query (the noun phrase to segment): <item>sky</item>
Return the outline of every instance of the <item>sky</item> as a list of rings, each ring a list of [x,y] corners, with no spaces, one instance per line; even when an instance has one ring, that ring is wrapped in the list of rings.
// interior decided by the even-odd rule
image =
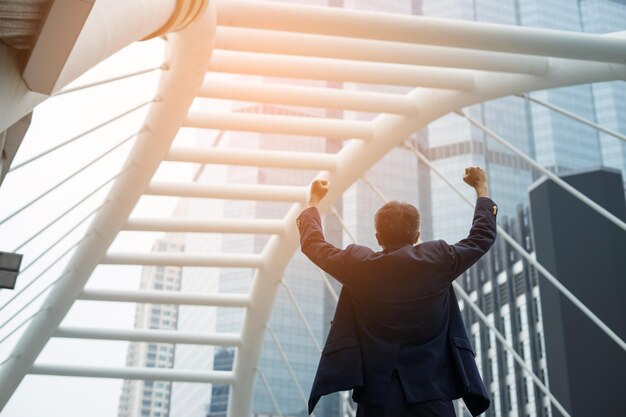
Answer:
[[[153,98],[160,71],[150,73],[68,94],[50,98],[35,109],[30,128],[18,151],[13,166],[121,113]],[[6,176],[0,190],[0,221],[90,161],[139,130],[147,110],[146,106]],[[32,375],[25,378],[5,408],[0,413],[0,417],[62,416],[67,417],[116,417],[122,380],[42,376]],[[131,140],[68,182],[0,226],[0,251],[10,252],[68,208],[119,171],[132,145]],[[42,258],[24,271],[25,267],[53,245],[57,239],[102,203],[108,191],[108,186],[75,209],[19,251],[24,256],[15,291],[0,290],[0,307],[83,236],[93,216],[55,246]],[[44,349],[36,363],[124,367],[128,342],[52,339]],[[157,66],[163,62],[164,42],[161,38],[130,45],[92,69],[67,87],[77,86]],[[120,328],[133,328],[135,304],[77,301],[61,325],[69,326]],[[7,307],[0,309],[0,339],[38,310],[46,295],[31,303],[31,298],[41,289],[58,277],[70,256],[47,271],[26,291]],[[141,267],[119,266],[99,266],[88,282],[87,288],[138,289]],[[169,217],[176,203],[174,198],[142,197],[132,216],[140,217],[153,216]],[[149,251],[158,233],[122,232],[112,245],[112,250]],[[193,165],[168,163],[161,166],[154,178],[175,181],[191,180]],[[0,345],[0,363],[8,356],[22,332],[23,328]],[[190,144],[196,139],[191,129],[181,129],[176,139],[176,144]],[[26,303],[29,307],[5,326],[4,322]]]

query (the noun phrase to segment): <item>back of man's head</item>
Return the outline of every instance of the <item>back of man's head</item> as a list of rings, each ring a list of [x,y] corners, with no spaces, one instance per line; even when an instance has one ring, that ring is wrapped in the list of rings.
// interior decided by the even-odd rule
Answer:
[[[393,247],[416,243],[419,236],[420,215],[418,210],[413,206],[407,203],[396,201],[390,201],[381,207],[375,214],[375,224],[376,234],[379,244],[384,248]]]

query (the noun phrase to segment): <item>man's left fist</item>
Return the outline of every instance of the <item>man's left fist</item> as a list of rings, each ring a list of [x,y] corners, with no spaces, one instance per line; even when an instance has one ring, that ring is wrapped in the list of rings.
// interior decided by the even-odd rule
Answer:
[[[310,187],[309,206],[316,206],[325,196],[328,192],[330,184],[330,182],[326,180],[321,180],[317,179],[319,180],[314,180]]]

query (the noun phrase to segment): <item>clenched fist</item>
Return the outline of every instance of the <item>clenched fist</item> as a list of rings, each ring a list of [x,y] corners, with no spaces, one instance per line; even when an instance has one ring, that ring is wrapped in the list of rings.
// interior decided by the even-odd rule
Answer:
[[[310,188],[309,205],[311,207],[317,206],[320,201],[325,197],[329,190],[330,182],[326,180],[318,180],[313,181]]]
[[[480,167],[467,167],[464,172],[463,181],[475,189],[478,197],[488,197],[488,184],[486,172]]]

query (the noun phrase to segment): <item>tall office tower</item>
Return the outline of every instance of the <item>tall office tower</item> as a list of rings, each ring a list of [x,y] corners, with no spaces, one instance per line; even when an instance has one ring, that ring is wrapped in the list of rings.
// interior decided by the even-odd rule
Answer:
[[[132,380],[124,380],[119,405],[118,417],[170,417],[170,406],[171,382]],[[131,367],[141,367],[172,368],[174,361],[174,344],[153,343],[131,342],[128,347],[126,366]],[[144,304],[137,304],[135,322],[135,328],[144,329],[177,330],[178,307],[174,305]],[[142,290],[163,290],[176,291],[180,290],[181,274],[181,267],[144,266],[140,286]],[[166,235],[165,238],[157,240],[152,248],[152,252],[183,252],[183,243],[180,235]]]

